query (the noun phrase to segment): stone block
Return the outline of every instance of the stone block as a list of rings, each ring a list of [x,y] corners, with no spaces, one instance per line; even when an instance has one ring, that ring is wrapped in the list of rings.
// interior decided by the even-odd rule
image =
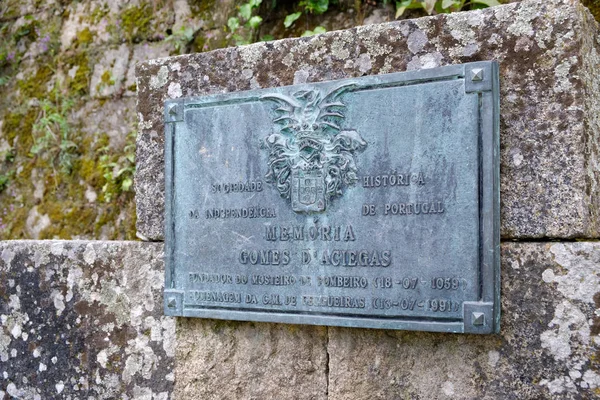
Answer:
[[[174,398],[181,400],[204,398],[213,399],[327,399],[327,328],[323,327],[178,318],[176,364],[176,380]]]
[[[35,13],[38,9],[34,0],[7,0],[2,2],[0,6],[0,21],[7,21],[12,20],[25,15]]]
[[[95,64],[90,84],[90,95],[97,98],[115,95],[125,90],[122,86],[126,76],[130,50],[126,44],[122,44],[117,48],[105,50],[104,54],[101,60]]]
[[[502,245],[502,317],[500,334],[487,336],[440,334],[412,332],[329,328],[329,399],[388,399],[392,398],[429,399],[556,399],[597,398],[600,393],[600,266],[600,243],[596,242],[568,243],[506,243]]]
[[[81,131],[92,139],[92,146],[102,137],[98,133],[105,133],[108,138],[108,145],[111,151],[121,151],[126,144],[127,135],[135,133],[135,98],[128,97],[112,100],[113,101],[89,100],[80,107],[74,111],[74,122],[81,126]]]
[[[483,399],[596,398],[600,390],[600,242],[532,243],[503,243],[502,248],[502,321],[500,334],[487,336],[357,329],[178,318],[176,330],[174,319],[162,316],[163,246],[159,243],[64,241],[0,241],[0,292],[4,301],[0,302],[0,398],[111,398],[186,399],[211,398],[376,399],[401,398],[452,399]]]
[[[135,96],[136,92],[136,88],[135,65],[140,62],[152,59],[167,57],[176,50],[174,44],[166,41],[156,43],[148,42],[134,46],[125,81],[125,91],[124,95],[129,96]]]
[[[92,43],[96,45],[117,44],[125,40],[131,43],[138,43],[144,41],[159,41],[164,39],[167,31],[174,23],[173,1],[161,2],[146,0],[133,0],[125,2],[117,0],[83,0],[75,2],[66,2],[65,6],[66,16],[61,34],[61,47],[64,51],[83,41]]]
[[[77,398],[110,399],[153,399],[167,400],[171,395],[174,380],[173,367],[175,348],[175,319],[163,316],[162,303],[163,275],[163,246],[157,243],[85,241],[0,241],[0,367],[0,398],[39,399]]]
[[[291,39],[144,62],[137,66],[138,108],[139,126],[136,181],[137,193],[138,235],[149,240],[163,240],[164,187],[163,104],[166,99],[278,86],[394,72],[483,60],[498,60],[500,64],[501,86],[501,235],[507,239],[532,238],[598,238],[600,231],[600,202],[598,198],[600,139],[599,107],[600,101],[600,45],[597,24],[587,9],[575,0],[527,0],[522,2],[482,10],[365,26],[306,38]]]

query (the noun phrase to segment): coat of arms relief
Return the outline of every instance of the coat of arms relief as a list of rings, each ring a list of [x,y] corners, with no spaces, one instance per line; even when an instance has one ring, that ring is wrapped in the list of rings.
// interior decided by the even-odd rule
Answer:
[[[342,128],[346,106],[340,101],[340,96],[354,85],[345,85],[324,93],[317,89],[297,91],[290,96],[275,94],[264,95],[260,98],[275,102],[278,107],[273,109],[274,117],[273,122],[279,125],[279,132],[269,135],[264,141],[269,152],[268,169],[266,181],[273,184],[283,198],[290,200],[294,212],[301,213],[323,212],[331,201],[342,194],[345,187],[353,185],[357,180],[356,154],[361,152],[366,148],[367,144],[357,131]]]

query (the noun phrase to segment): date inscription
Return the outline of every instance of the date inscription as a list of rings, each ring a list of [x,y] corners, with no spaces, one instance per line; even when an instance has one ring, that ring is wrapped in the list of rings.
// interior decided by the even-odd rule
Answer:
[[[236,253],[235,262],[248,271],[235,274],[202,273],[190,272],[188,278],[188,289],[185,301],[189,305],[212,305],[230,308],[236,304],[259,308],[296,308],[300,310],[339,309],[352,309],[374,314],[394,312],[435,313],[459,313],[462,302],[437,296],[441,294],[468,290],[466,280],[455,276],[409,276],[399,277],[395,274],[371,276],[334,273],[340,268],[375,268],[416,271],[421,267],[394,260],[394,248],[357,248],[355,243],[361,243],[373,233],[356,228],[352,223],[336,225],[318,222],[316,218],[313,224],[264,224],[259,237],[266,247],[243,247]],[[389,201],[363,204],[356,217],[425,216],[430,218],[447,212],[446,202],[436,199],[417,201]],[[402,195],[402,189],[427,187],[428,181],[423,172],[393,173],[363,176],[358,190],[391,190],[394,196]],[[279,211],[273,207],[254,205],[246,207],[233,207],[225,205],[221,208],[210,207],[190,210],[190,218],[198,220],[275,219]],[[211,185],[210,196],[247,195],[264,191],[268,186],[258,178],[238,182],[218,182]],[[271,293],[257,294],[255,288],[291,290],[294,286],[307,293],[300,296]],[[311,287],[328,293],[334,291],[341,294],[310,294]],[[324,248],[312,248],[315,244],[323,244]],[[272,267],[278,268],[277,274],[272,273]],[[302,273],[294,272],[299,267]]]

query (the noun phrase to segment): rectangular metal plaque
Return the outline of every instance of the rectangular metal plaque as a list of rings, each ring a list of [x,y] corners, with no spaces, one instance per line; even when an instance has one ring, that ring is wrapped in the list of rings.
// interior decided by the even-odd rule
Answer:
[[[476,333],[490,333],[499,331],[499,110],[498,67],[495,62],[479,62],[432,69],[168,101],[165,106],[166,222],[166,255],[165,314],[177,316],[394,329]]]

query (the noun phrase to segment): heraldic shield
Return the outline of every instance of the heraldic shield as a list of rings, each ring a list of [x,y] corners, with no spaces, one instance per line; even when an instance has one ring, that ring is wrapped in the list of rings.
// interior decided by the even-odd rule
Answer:
[[[296,212],[319,212],[325,210],[325,183],[323,171],[319,170],[304,171],[296,167],[292,173],[292,209]]]
[[[289,200],[295,213],[312,213],[324,211],[334,198],[341,196],[345,188],[353,185],[357,180],[357,171],[356,154],[362,152],[367,146],[367,142],[354,129],[344,129],[340,126],[344,119],[344,110],[346,106],[340,98],[345,91],[353,88],[354,84],[345,84],[325,93],[315,89],[298,90],[290,96],[276,93],[261,96],[261,99],[277,102],[278,107],[272,110],[274,117],[273,121],[279,126],[279,131],[270,133],[263,142],[263,147],[269,150],[268,170],[265,176],[266,182],[274,185],[282,197]]]

